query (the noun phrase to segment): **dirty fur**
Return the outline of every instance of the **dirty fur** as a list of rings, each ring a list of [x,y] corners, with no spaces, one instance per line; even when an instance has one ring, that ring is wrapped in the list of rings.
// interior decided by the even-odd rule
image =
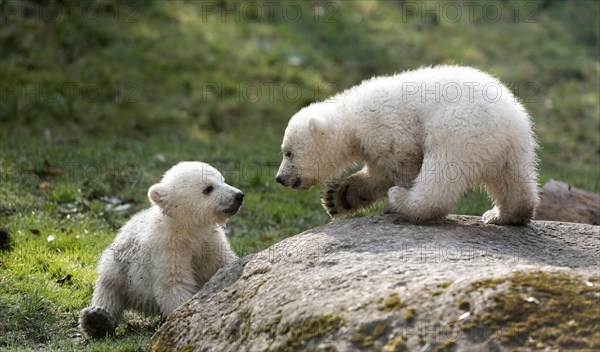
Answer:
[[[324,208],[333,219],[347,217],[387,196],[388,209],[413,222],[424,222],[443,218],[453,209],[464,191],[483,185],[495,205],[482,216],[485,223],[522,225],[528,223],[533,216],[538,203],[536,142],[529,114],[508,88],[497,79],[474,68],[457,66],[436,66],[370,79],[323,102],[315,103],[297,112],[291,119],[286,129],[282,145],[283,159],[276,178],[282,185],[302,190],[320,183],[328,184],[320,197]],[[363,164],[364,168],[348,177],[339,179],[340,174],[358,164]]]
[[[149,315],[160,314],[164,317],[169,316],[176,308],[189,299],[221,268],[237,259],[229,245],[222,228],[227,219],[237,212],[242,203],[243,192],[225,183],[223,176],[208,164],[197,162],[183,162],[176,165],[166,173],[160,183],[153,185],[147,192],[153,206],[136,214],[122,227],[114,241],[102,254],[98,266],[98,276],[95,286],[91,305],[80,312],[79,324],[82,330],[92,337],[100,338],[114,333],[124,310],[131,309]]]

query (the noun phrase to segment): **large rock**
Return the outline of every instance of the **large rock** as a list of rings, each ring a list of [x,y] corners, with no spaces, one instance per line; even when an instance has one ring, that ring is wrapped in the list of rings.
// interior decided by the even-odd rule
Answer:
[[[595,225],[600,225],[600,194],[573,187],[563,182],[554,180],[549,180],[540,191],[540,203],[537,209],[535,218],[538,220],[545,220],[584,223]]]
[[[483,224],[478,217],[455,216],[433,225],[412,225],[399,221],[392,214],[333,222],[287,239],[262,252],[244,258],[218,272],[193,299],[175,311],[152,339],[152,350],[261,351],[323,350],[330,351],[366,350],[381,351],[465,351],[502,350],[524,347],[536,349],[600,348],[600,325],[598,301],[600,296],[599,263],[600,239],[599,227],[590,225],[537,221],[526,227],[507,227]]]

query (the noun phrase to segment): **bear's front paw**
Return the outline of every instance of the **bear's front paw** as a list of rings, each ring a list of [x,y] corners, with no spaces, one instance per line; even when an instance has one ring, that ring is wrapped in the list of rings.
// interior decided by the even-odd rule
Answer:
[[[495,207],[490,210],[486,212],[482,215],[482,219],[484,223],[489,224],[496,224],[500,225],[505,223],[500,219],[500,215],[498,209]]]
[[[333,218],[339,218],[354,212],[355,210],[351,203],[348,200],[348,196],[349,184],[342,184],[336,182],[328,184],[325,190],[321,194],[321,203],[328,214]]]
[[[83,309],[80,313],[79,324],[85,333],[94,338],[104,338],[107,334],[112,335],[116,327],[116,323],[110,315],[108,311],[101,307],[93,306]]]
[[[388,191],[388,205],[386,211],[396,213],[401,213],[405,205],[405,201],[408,195],[408,189],[398,186],[393,186]]]

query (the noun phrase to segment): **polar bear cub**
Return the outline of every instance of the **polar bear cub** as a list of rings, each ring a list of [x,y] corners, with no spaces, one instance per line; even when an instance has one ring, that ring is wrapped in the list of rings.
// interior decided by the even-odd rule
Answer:
[[[122,228],[113,243],[103,252],[98,267],[98,274],[91,305],[81,311],[79,322],[82,329],[90,336],[101,337],[114,332],[124,310],[133,309],[148,314],[161,314],[166,317],[181,304],[188,300],[221,268],[237,259],[228,243],[222,227],[228,218],[236,213],[242,204],[244,194],[239,190],[225,183],[223,176],[209,164],[198,162],[181,162],[167,171],[161,181],[149,188],[148,196],[153,205],[133,216]]]
[[[292,117],[285,131],[282,145],[283,159],[276,177],[277,182],[296,189],[307,189],[318,183],[329,182],[321,197],[324,208],[333,218],[348,216],[382,198],[388,197],[388,209],[411,221],[420,222],[442,218],[452,210],[463,193],[473,186],[483,185],[494,202],[494,207],[483,215],[483,222],[497,224],[525,224],[532,218],[538,202],[536,142],[528,113],[507,87],[495,78],[474,68],[455,66],[438,66],[409,71],[390,76],[372,78],[325,101],[303,108]],[[361,170],[339,181],[331,181],[358,163],[365,166]]]

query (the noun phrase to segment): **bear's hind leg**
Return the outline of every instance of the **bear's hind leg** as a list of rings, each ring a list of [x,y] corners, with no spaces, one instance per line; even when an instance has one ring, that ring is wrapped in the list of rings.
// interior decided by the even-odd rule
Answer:
[[[124,307],[123,297],[119,293],[124,291],[123,286],[118,284],[120,279],[111,278],[110,274],[105,273],[100,275],[97,280],[92,300],[92,305],[82,310],[79,317],[79,324],[82,330],[90,336],[94,338],[101,338],[113,334],[120,320]]]
[[[535,172],[535,168],[531,170],[520,170],[512,171],[507,167],[496,175],[488,175],[488,179],[484,181],[485,186],[494,203],[494,207],[482,216],[483,223],[502,225],[525,225],[533,218],[538,201],[537,175]]]
[[[368,207],[378,200],[385,197],[387,189],[392,186],[392,182],[386,178],[383,174],[375,171],[370,172],[368,167],[364,167],[363,169],[347,178],[330,184],[327,187],[321,194],[321,201],[324,208],[329,215],[333,218],[342,218],[353,214],[360,210]]]

